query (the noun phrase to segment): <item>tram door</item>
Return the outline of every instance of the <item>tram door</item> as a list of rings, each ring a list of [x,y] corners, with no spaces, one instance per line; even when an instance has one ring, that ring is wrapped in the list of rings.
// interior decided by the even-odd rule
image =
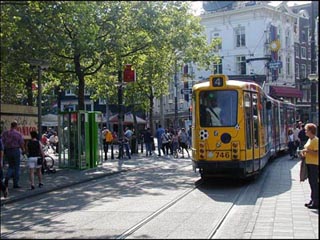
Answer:
[[[244,92],[245,116],[245,132],[246,152],[246,156],[247,164],[247,172],[251,172],[256,171],[260,168],[260,161],[254,161],[259,159],[260,157],[259,151],[260,147],[259,134],[259,126],[258,103],[258,97],[257,93],[253,92]]]

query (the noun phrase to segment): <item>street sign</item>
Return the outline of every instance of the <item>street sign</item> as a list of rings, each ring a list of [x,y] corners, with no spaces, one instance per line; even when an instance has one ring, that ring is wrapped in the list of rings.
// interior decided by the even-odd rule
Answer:
[[[192,89],[181,89],[181,94],[191,94],[192,93]]]
[[[272,69],[277,69],[282,68],[282,62],[280,61],[273,61],[269,63],[269,68]]]

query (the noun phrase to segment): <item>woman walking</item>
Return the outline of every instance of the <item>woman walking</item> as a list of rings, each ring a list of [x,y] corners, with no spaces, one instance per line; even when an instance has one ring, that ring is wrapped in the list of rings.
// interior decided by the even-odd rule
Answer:
[[[307,167],[308,175],[308,180],[310,185],[311,191],[311,198],[310,202],[305,204],[305,206],[311,209],[318,209],[319,207],[319,181],[318,183],[319,175],[319,171],[318,164],[319,166],[318,144],[319,142],[316,133],[317,126],[313,123],[309,123],[305,125],[306,136],[308,136],[308,140],[304,146],[304,148],[301,153],[302,155],[305,159]]]
[[[42,179],[42,175],[41,171],[42,163],[38,162],[39,157],[40,158],[44,159],[44,155],[40,142],[37,138],[38,135],[36,131],[31,131],[30,134],[31,135],[31,139],[28,143],[27,147],[28,157],[29,175],[31,187],[31,191],[35,189],[34,182],[34,172],[36,168],[39,183],[38,186],[41,187],[43,186]]]

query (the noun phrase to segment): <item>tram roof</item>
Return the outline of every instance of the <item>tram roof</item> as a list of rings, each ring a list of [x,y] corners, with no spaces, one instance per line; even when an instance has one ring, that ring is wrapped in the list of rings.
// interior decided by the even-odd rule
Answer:
[[[227,86],[231,87],[235,87],[240,89],[245,88],[249,88],[247,87],[252,86],[261,87],[258,84],[252,81],[234,80],[227,80]],[[193,89],[196,90],[203,88],[207,88],[211,86],[210,80],[207,81],[198,83],[193,86]],[[219,87],[215,88],[218,89]]]

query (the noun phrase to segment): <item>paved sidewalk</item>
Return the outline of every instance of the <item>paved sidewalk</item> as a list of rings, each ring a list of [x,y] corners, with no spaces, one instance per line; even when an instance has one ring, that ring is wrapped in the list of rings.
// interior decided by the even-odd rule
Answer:
[[[33,196],[37,195],[42,194],[56,190],[65,188],[76,184],[80,184],[84,182],[114,174],[129,170],[141,163],[142,157],[143,156],[140,152],[139,154],[134,154],[131,159],[124,159],[120,161],[116,158],[117,154],[115,154],[115,159],[111,159],[111,157],[108,157],[108,160],[104,162],[96,168],[83,170],[63,168],[58,168],[58,156],[51,155],[55,160],[55,165],[56,173],[47,173],[43,174],[43,181],[44,186],[40,188],[38,186],[38,179],[36,173],[34,177],[35,181],[35,190],[31,190],[29,179],[29,170],[24,160],[21,161],[20,176],[19,185],[22,187],[18,189],[13,189],[13,181],[14,180],[10,179],[9,184],[9,194],[7,198],[3,198],[1,194],[1,204],[7,204],[11,203]],[[6,173],[6,168],[4,172]]]
[[[251,220],[247,226],[245,238],[258,239],[319,239],[319,213],[318,209],[309,209],[303,205],[310,200],[310,187],[308,181],[300,182],[300,161],[297,159],[291,159],[288,154],[275,160],[274,166],[267,176],[257,200]]]
[[[300,162],[296,159],[292,160],[286,155],[273,161],[274,166],[267,176],[259,195],[250,221],[243,237],[247,239],[253,239],[257,238],[262,239],[318,239],[319,235],[319,219],[318,210],[308,209],[303,205],[310,200],[310,189],[308,181],[300,182],[299,177]],[[125,171],[132,170],[152,164],[154,166],[155,162],[159,163],[168,159],[164,157],[158,157],[156,153],[151,157],[145,157],[144,153],[133,154],[132,159],[124,159],[121,165],[118,159],[111,159],[94,169],[85,170],[63,169],[57,169],[56,174],[44,174],[44,187],[30,190],[28,175],[28,170],[22,161],[20,185],[22,189],[12,189],[12,179],[9,183],[9,195],[7,199],[1,198],[1,204],[7,204],[15,202],[22,199],[41,194],[73,185]],[[37,178],[35,175],[35,181],[37,184]]]

